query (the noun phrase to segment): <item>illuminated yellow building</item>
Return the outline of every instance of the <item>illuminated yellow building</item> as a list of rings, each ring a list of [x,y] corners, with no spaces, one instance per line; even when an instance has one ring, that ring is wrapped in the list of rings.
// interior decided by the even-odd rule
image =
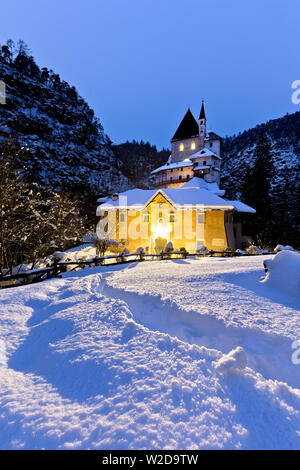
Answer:
[[[209,250],[221,251],[229,248],[242,248],[243,238],[239,224],[234,222],[234,214],[238,212],[255,212],[255,210],[239,201],[230,201],[223,199],[220,195],[224,194],[215,183],[207,183],[201,178],[194,178],[187,183],[176,189],[165,189],[151,190],[133,189],[112,197],[98,206],[97,214],[100,218],[97,231],[98,237],[112,239],[121,243],[132,252],[141,247],[151,253],[158,251],[170,241],[176,251],[183,248],[192,253],[204,244]]]

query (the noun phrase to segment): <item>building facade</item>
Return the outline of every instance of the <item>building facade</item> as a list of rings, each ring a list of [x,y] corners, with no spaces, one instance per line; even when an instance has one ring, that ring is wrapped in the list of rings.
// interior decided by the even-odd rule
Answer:
[[[208,182],[219,182],[222,144],[222,138],[213,132],[207,133],[206,126],[207,121],[203,102],[197,123],[189,108],[182,120],[171,141],[171,154],[167,163],[152,172],[152,180],[154,187],[176,188],[180,186],[191,179],[195,176],[203,179]]]
[[[205,183],[209,187],[204,186],[203,180],[196,177],[179,188],[166,188],[154,190],[133,189],[120,194],[99,205],[97,212],[99,223],[97,230],[98,237],[111,239],[120,243],[134,253],[140,246],[150,253],[157,252],[158,247],[165,247],[170,241],[176,251],[185,248],[188,252],[194,252],[203,245],[210,250],[222,251],[229,247],[233,249],[241,248],[243,240],[235,238],[238,233],[233,220],[235,212],[256,212],[252,209],[239,201],[228,201],[217,195],[223,192],[214,183]]]
[[[252,240],[243,231],[243,213],[255,213],[254,209],[239,201],[231,201],[224,198],[225,192],[219,188],[222,140],[214,131],[207,134],[204,104],[202,103],[198,123],[189,109],[171,140],[172,152],[167,164],[152,171],[154,190],[133,189],[102,201],[97,210],[99,221],[97,229],[98,237],[111,239],[120,243],[124,247],[134,252],[140,247],[151,253],[160,251],[170,242],[175,250],[185,249],[190,252],[194,252],[204,245],[208,250],[223,251],[227,249],[245,248]]]

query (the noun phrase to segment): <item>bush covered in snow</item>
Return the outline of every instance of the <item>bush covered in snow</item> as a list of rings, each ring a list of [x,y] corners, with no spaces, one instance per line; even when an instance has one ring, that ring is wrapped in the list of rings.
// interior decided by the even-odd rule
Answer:
[[[279,244],[275,247],[274,252],[278,253],[278,252],[287,250],[290,251],[294,251],[294,248],[292,246],[288,245],[284,246]]]
[[[236,253],[240,255],[245,255],[248,253],[244,250],[240,249],[236,249],[235,252]]]
[[[271,287],[286,294],[300,298],[300,255],[299,253],[287,250],[284,250],[277,253],[271,262],[268,262],[267,266],[268,270],[266,277],[262,282]]]
[[[208,248],[204,245],[198,245],[196,251],[198,253],[207,253],[209,252]]]
[[[121,256],[128,256],[130,253],[130,251],[126,248],[124,248],[121,253]]]
[[[262,254],[262,250],[258,247],[255,245],[250,245],[246,250],[248,254]]]
[[[165,253],[166,251],[166,253],[174,251],[174,248],[172,242],[169,241],[166,246],[164,250]]]
[[[145,251],[143,247],[138,247],[135,253],[139,255],[141,255],[145,254]]]

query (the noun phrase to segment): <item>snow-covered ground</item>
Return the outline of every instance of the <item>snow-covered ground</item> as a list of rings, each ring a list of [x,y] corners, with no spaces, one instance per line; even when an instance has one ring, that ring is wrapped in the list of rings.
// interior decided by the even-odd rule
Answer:
[[[188,449],[249,449],[300,449],[300,366],[292,362],[292,342],[300,338],[300,301],[296,291],[287,292],[272,282],[272,270],[266,282],[258,282],[264,274],[263,261],[271,256],[234,258],[210,258],[134,263],[127,265],[97,267],[64,274],[63,278],[0,291],[0,449],[86,449],[90,448],[111,449],[163,448]]]

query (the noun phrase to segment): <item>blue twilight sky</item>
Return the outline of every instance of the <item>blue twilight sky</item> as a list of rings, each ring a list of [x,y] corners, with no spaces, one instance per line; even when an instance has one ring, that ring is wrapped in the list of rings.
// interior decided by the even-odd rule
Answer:
[[[106,132],[115,143],[133,139],[149,141],[159,147],[167,146],[188,106],[198,118],[202,97],[205,101],[208,127],[225,136],[250,128],[261,122],[297,111],[300,107],[291,102],[291,83],[300,78],[299,62],[300,46],[299,34],[300,0],[53,0],[11,0],[0,4],[0,43],[21,38],[28,44],[38,64],[52,69],[77,89],[99,117]]]

